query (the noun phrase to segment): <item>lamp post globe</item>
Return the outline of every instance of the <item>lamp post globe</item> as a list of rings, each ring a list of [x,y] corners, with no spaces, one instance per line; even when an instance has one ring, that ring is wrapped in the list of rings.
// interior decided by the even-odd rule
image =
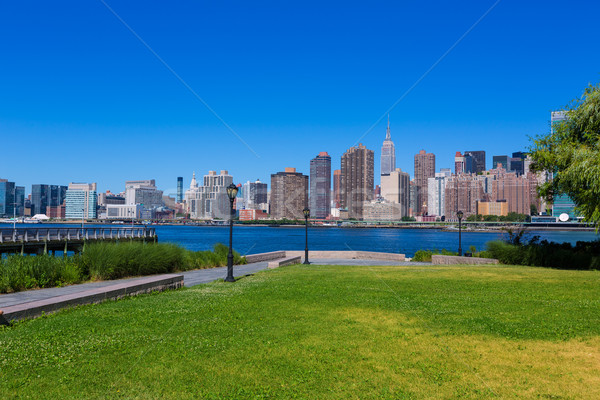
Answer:
[[[230,201],[230,221],[229,250],[227,258],[227,275],[224,282],[235,282],[233,275],[233,262],[232,241],[232,237],[233,221],[234,211],[233,204],[235,199],[237,195],[238,189],[235,184],[231,183],[226,189],[227,195]]]
[[[462,211],[460,209],[457,213],[457,216],[459,220],[459,236],[458,255],[461,256],[462,256],[461,238],[462,224],[461,226],[462,219],[464,215]]]
[[[310,210],[307,206],[303,209],[303,213],[305,218],[305,260],[303,264],[310,264],[309,260],[308,251],[308,219],[310,215]]]

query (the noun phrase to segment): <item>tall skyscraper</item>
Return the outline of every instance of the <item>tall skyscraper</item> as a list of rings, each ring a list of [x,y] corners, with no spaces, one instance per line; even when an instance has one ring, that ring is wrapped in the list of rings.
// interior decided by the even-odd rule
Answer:
[[[472,171],[469,172],[477,173],[481,173],[486,171],[486,155],[485,151],[479,150],[481,151],[465,151],[463,155],[471,155],[473,162]],[[495,166],[492,167],[495,168]]]
[[[268,209],[267,205],[268,201],[267,196],[268,191],[266,183],[263,183],[258,179],[254,182],[247,181],[243,186],[242,192],[243,194],[243,201],[245,209]]]
[[[399,168],[396,168],[395,170],[381,176],[381,195],[387,202],[396,203],[400,205],[400,217],[409,216],[410,200],[410,177],[408,173],[404,172]]]
[[[428,190],[428,178],[435,177],[435,155],[431,153],[426,153],[426,150],[421,150],[414,158],[415,183],[417,187],[417,199],[416,208],[417,206],[416,215],[425,215],[427,212]]]
[[[5,217],[12,217],[15,212],[15,182],[10,182],[6,179],[0,179],[0,216]]]
[[[498,164],[501,164],[503,169],[507,170],[507,172],[510,168],[510,165],[508,156],[504,155],[499,155],[501,156],[493,156],[493,160],[492,169],[497,169]]]
[[[333,195],[334,199],[333,204],[335,208],[337,208],[341,207],[341,170],[335,170],[333,174]]]
[[[39,184],[34,184],[32,187],[32,196],[31,198],[32,214],[46,214],[46,207],[58,207],[64,203],[66,196],[67,186]]]
[[[362,219],[363,215],[363,202],[372,200],[373,196],[374,182],[374,151],[367,149],[364,145],[360,144],[351,148],[342,155],[341,162],[341,191],[342,207],[347,208],[349,218]]]
[[[388,122],[386,134],[386,137],[383,143],[381,151],[381,169],[380,171],[381,175],[385,175],[395,170],[396,166],[395,148],[394,144],[391,139],[390,129],[389,122],[389,114],[388,116]]]
[[[304,219],[303,209],[308,206],[308,197],[309,177],[297,172],[295,168],[285,168],[284,172],[280,172],[271,175],[271,189],[270,204],[271,216],[276,219]]]
[[[326,218],[330,215],[331,192],[331,158],[327,152],[320,152],[319,155],[310,161],[310,213],[313,218]]]
[[[510,170],[516,172],[517,175],[524,175],[525,171],[524,165],[525,163],[526,154],[523,152],[513,152],[512,154],[512,158],[510,158]]]
[[[456,175],[461,174],[466,172],[465,167],[465,158],[460,152],[456,152],[455,157],[455,173]]]
[[[227,186],[233,183],[233,177],[225,170],[221,170],[219,175],[215,171],[211,171],[203,177],[203,185],[198,185],[194,174],[190,186],[185,195],[187,211],[192,219],[212,219],[217,218],[226,220],[230,219],[231,213],[231,206],[226,191]]]
[[[446,183],[448,179],[453,174],[449,168],[443,168],[432,178],[428,178],[428,211],[429,215],[441,216],[445,216],[445,193]]]
[[[97,218],[97,184],[95,183],[90,184],[84,183],[70,183],[66,192],[66,197],[65,201],[66,205],[65,214],[65,219],[93,219]]]
[[[177,195],[176,199],[177,203],[183,203],[183,177],[177,177]]]

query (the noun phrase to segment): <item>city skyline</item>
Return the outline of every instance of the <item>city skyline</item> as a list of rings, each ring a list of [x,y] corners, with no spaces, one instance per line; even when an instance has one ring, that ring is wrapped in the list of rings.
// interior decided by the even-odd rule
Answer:
[[[339,6],[305,3],[302,7],[277,3],[259,6],[239,3],[229,5],[180,3],[167,9],[158,3],[144,3],[144,13],[139,13],[140,4],[83,3],[43,4],[33,7],[18,3],[2,4],[0,33],[12,39],[2,44],[0,123],[4,149],[0,162],[0,176],[29,188],[33,184],[65,185],[72,182],[99,182],[99,190],[117,191],[125,179],[153,177],[166,193],[176,193],[176,176],[189,182],[192,171],[228,169],[238,182],[268,179],[269,174],[286,164],[308,174],[308,162],[316,152],[326,151],[332,156],[332,169],[339,169],[342,152],[361,141],[378,156],[389,112],[397,147],[396,166],[414,176],[412,157],[421,147],[437,155],[438,165],[451,167],[454,151],[485,149],[489,156],[527,149],[529,136],[549,131],[548,111],[562,108],[588,84],[598,80],[598,54],[590,53],[586,63],[567,63],[597,42],[598,33],[591,25],[578,23],[577,15],[596,15],[600,4],[587,4],[565,7],[563,3],[523,4],[466,1],[459,10],[447,3],[346,5],[341,19]],[[223,34],[224,21],[232,28]],[[551,57],[559,47],[561,58]]]

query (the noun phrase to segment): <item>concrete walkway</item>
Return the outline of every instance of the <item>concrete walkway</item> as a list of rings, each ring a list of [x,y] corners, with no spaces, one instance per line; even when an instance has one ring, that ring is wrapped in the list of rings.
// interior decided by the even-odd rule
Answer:
[[[44,301],[48,302],[65,296],[76,297],[83,297],[90,293],[100,293],[104,287],[108,291],[116,285],[126,287],[138,285],[149,277],[138,277],[118,280],[85,283],[68,286],[25,291],[0,295],[0,310],[18,306],[25,307],[27,303],[36,304]],[[175,274],[184,276],[184,287],[190,287],[211,282],[226,277],[227,267],[213,268],[189,271]],[[358,259],[340,259],[329,258],[325,259],[310,259],[311,265],[351,265],[404,266],[426,265],[431,263],[406,262]],[[244,265],[234,266],[234,276],[239,277],[251,274],[258,271],[267,269],[268,261],[263,261]]]

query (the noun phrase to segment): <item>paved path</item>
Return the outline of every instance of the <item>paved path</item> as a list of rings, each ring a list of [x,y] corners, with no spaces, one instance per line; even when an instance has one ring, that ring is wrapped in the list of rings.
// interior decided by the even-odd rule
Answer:
[[[30,302],[49,299],[55,297],[73,294],[92,290],[117,284],[118,283],[134,282],[143,278],[137,278],[130,278],[114,281],[103,281],[72,285],[68,286],[26,291],[7,294],[0,294],[0,310],[7,307]],[[213,268],[189,271],[181,273],[176,273],[184,276],[184,286],[189,287],[211,282],[226,276],[226,267]],[[413,265],[425,265],[431,263],[406,262],[402,262],[356,259],[310,259],[312,265]],[[254,272],[267,269],[268,261],[236,266],[234,266],[234,276],[238,277],[254,273]]]

